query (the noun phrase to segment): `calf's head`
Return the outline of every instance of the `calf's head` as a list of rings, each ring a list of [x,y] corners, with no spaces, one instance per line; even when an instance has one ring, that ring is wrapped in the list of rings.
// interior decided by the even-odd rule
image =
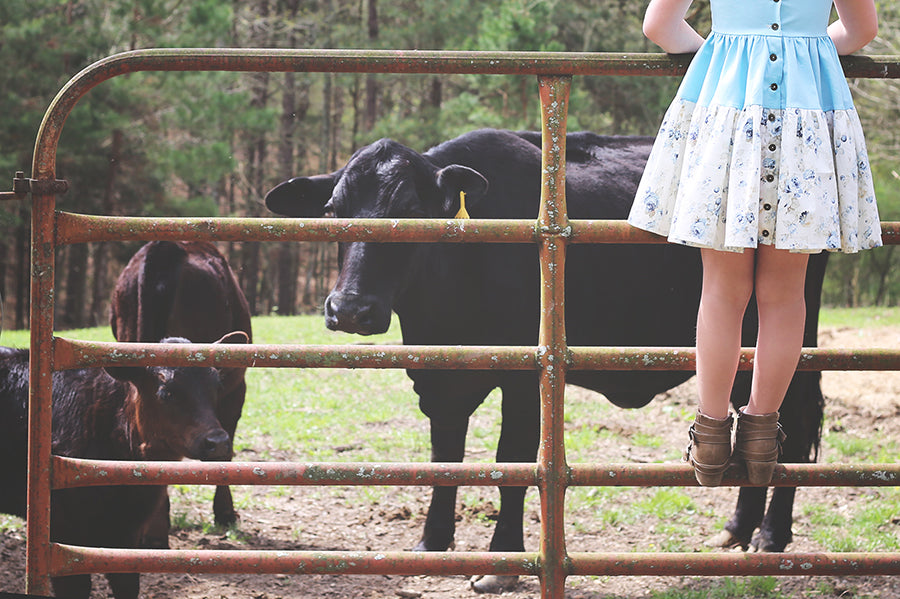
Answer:
[[[274,213],[295,217],[378,218],[386,219],[453,218],[460,206],[460,192],[465,192],[466,208],[477,217],[478,205],[487,192],[488,182],[481,174],[470,168],[456,164],[440,167],[424,156],[394,141],[383,139],[357,151],[344,168],[330,174],[290,179],[273,188],[265,198],[266,206]],[[404,243],[342,242],[339,246],[339,277],[324,306],[326,325],[331,329],[366,335],[385,332],[389,328],[391,311],[415,269],[415,256],[421,244]]]
[[[178,460],[184,457],[201,460],[228,460],[232,454],[232,440],[217,418],[215,411],[222,388],[218,369],[206,367],[182,367],[151,366],[147,367],[107,367],[106,371],[116,379],[130,383],[126,407],[128,425],[140,442],[138,449],[143,459]],[[162,343],[190,343],[185,338],[166,338]],[[242,342],[226,335],[229,342]],[[240,333],[243,337],[246,343],[246,334]]]

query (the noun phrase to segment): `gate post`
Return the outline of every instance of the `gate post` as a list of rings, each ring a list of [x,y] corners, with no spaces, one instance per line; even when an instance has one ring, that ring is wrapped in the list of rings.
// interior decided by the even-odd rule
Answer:
[[[563,599],[568,566],[565,544],[565,491],[568,481],[568,467],[566,461],[563,435],[564,429],[564,400],[567,358],[564,305],[564,282],[566,242],[569,231],[565,193],[566,122],[571,76],[539,76],[542,117],[542,150],[541,201],[538,222],[541,271],[540,284],[541,307],[538,346],[538,361],[540,365],[541,424],[541,441],[538,459],[538,476],[540,483],[542,530],[540,545],[540,568],[543,598]]]
[[[53,338],[55,249],[55,222],[53,218],[55,206],[55,193],[35,190],[32,194],[30,334],[29,377],[28,442],[27,487],[28,517],[26,523],[26,593],[50,596],[50,502],[52,410]]]

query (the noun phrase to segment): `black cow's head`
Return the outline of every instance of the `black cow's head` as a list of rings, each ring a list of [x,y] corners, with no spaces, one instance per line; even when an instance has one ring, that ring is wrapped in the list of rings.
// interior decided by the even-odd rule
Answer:
[[[440,167],[430,162],[428,158],[394,141],[383,139],[357,151],[345,167],[331,174],[296,178],[283,182],[268,193],[265,199],[266,206],[275,213],[296,217],[332,216],[339,218],[452,218],[459,209],[460,191],[465,193],[467,210],[477,212],[478,204],[487,191],[488,182],[481,174],[470,168],[456,164]],[[391,310],[412,271],[416,244],[396,243],[349,242],[339,244],[339,278],[325,302],[326,325],[331,329],[367,335],[385,332],[389,327]]]
[[[182,367],[148,366],[144,367],[107,367],[106,371],[116,379],[131,383],[133,389],[127,397],[126,410],[131,426],[141,441],[140,452],[148,459],[178,460],[185,457],[202,460],[226,460],[231,458],[232,447],[230,436],[223,428],[215,412],[222,386],[218,369],[207,367]],[[240,332],[227,335],[217,342],[247,343],[247,334]],[[185,338],[165,338],[162,343],[189,343]]]

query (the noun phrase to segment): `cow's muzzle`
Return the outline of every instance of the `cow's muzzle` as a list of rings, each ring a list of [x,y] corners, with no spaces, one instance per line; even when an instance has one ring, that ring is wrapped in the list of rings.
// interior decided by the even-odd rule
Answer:
[[[189,457],[206,461],[230,460],[232,448],[230,435],[223,428],[216,428],[208,431],[195,441],[194,455]]]
[[[332,292],[326,299],[324,309],[327,328],[355,334],[368,335],[384,333],[388,330],[390,323],[390,310],[383,307],[378,302],[364,296]]]

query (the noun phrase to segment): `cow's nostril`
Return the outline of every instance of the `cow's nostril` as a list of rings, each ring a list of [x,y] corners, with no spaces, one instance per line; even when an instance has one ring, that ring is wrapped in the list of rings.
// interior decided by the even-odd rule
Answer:
[[[203,454],[206,459],[220,459],[229,457],[230,451],[230,437],[227,432],[222,429],[218,429],[209,433],[204,440],[203,445]]]

